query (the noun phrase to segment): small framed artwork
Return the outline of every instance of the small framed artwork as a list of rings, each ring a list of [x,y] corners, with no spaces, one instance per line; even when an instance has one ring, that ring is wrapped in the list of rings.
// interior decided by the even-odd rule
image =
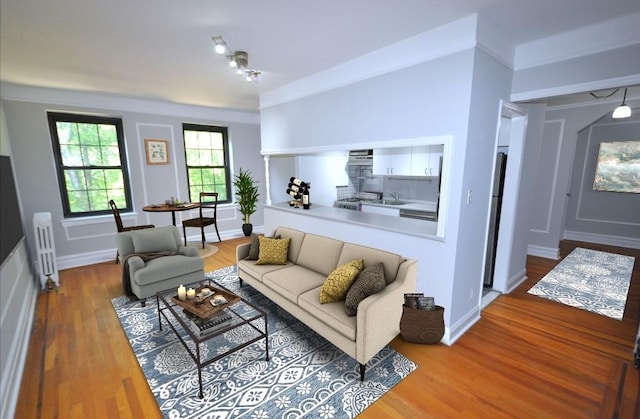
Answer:
[[[168,147],[168,140],[149,139],[145,139],[146,162],[150,165],[169,164]]]

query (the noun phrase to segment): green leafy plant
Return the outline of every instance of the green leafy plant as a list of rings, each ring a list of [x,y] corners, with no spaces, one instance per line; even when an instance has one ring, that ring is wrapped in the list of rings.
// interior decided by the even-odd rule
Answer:
[[[240,168],[239,174],[234,176],[233,185],[235,189],[235,195],[237,199],[237,203],[239,207],[239,211],[243,214],[245,224],[250,224],[250,217],[256,210],[259,196],[257,183],[250,171]]]

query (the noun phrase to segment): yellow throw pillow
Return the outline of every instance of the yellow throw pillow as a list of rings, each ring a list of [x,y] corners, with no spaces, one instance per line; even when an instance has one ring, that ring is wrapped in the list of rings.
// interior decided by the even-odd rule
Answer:
[[[290,238],[279,239],[275,239],[259,236],[259,254],[257,262],[256,260],[256,265],[276,264],[283,265],[287,263],[288,251],[290,242]]]
[[[363,269],[363,259],[357,259],[346,263],[338,267],[332,272],[329,275],[322,285],[320,296],[320,303],[322,304],[344,300],[349,289],[362,269]]]

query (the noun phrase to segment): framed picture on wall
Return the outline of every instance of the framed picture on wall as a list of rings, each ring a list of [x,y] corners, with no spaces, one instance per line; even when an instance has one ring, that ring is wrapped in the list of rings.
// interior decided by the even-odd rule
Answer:
[[[594,180],[593,189],[597,191],[604,191],[630,193],[640,193],[640,185],[638,182],[638,169],[640,166],[640,140],[634,141],[604,141],[600,143],[597,159]]]
[[[169,164],[168,147],[168,140],[150,139],[145,139],[146,162],[150,165]]]

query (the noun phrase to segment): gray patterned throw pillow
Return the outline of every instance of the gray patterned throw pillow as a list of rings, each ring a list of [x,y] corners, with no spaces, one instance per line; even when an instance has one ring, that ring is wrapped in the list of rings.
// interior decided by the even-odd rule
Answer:
[[[386,285],[383,265],[382,263],[378,263],[365,268],[358,276],[348,291],[345,300],[345,311],[348,316],[355,316],[357,313],[357,309],[360,302],[369,296],[379,292],[384,289]]]

